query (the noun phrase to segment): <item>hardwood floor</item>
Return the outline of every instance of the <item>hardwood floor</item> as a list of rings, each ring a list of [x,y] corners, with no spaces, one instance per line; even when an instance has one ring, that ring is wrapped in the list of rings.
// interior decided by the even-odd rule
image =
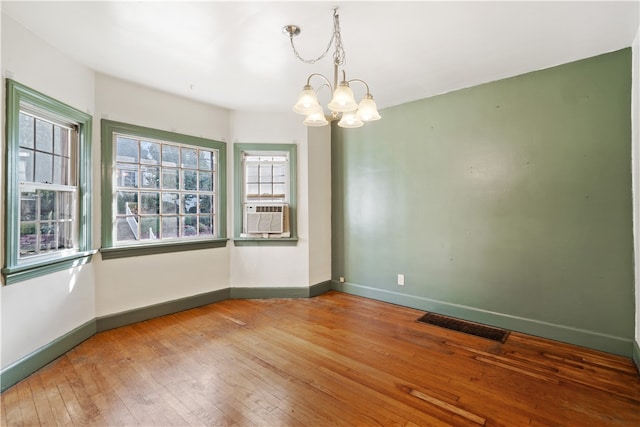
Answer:
[[[640,426],[640,379],[630,359],[511,332],[505,344],[416,322],[423,312],[332,291],[313,299],[230,300],[98,334],[2,394],[1,425],[123,425],[166,426],[172,425],[277,426],[439,426],[443,425],[464,426]]]

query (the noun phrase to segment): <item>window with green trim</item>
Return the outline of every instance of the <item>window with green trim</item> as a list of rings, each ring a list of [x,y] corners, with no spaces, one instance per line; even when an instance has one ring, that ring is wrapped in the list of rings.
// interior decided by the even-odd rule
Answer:
[[[246,240],[262,242],[279,240],[296,241],[296,144],[251,144],[235,143],[234,148],[235,190],[235,223],[234,232],[235,240],[240,241]]]
[[[6,254],[5,265],[2,271],[8,284],[61,270],[88,261],[91,254],[91,164],[91,116],[12,80],[7,80],[7,155]]]
[[[127,124],[102,120],[103,201],[103,254],[126,256],[134,254],[127,249],[141,250],[147,253],[172,251],[175,245],[190,245],[194,249],[226,239],[224,170],[225,171],[226,145],[221,142]]]

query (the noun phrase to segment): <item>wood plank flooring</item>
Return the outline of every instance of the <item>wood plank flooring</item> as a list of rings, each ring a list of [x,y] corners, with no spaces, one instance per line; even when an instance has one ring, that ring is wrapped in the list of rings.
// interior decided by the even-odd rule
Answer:
[[[512,332],[504,344],[416,322],[423,312],[336,292],[308,299],[230,300],[98,334],[2,394],[0,422],[4,426],[32,425],[161,426],[479,426],[640,426],[640,378],[630,359]]]

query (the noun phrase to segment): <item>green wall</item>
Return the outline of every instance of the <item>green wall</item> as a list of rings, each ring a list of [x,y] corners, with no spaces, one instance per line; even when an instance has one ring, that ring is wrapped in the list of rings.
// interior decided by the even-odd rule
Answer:
[[[631,48],[382,110],[383,119],[358,129],[334,129],[332,138],[333,208],[333,280],[343,275],[347,283],[333,285],[344,291],[468,319],[631,356],[634,323],[631,164]],[[397,273],[406,274],[406,286],[397,286]]]

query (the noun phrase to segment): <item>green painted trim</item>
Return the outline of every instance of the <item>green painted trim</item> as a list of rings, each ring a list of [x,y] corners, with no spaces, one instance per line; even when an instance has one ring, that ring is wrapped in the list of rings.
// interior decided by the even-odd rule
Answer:
[[[3,391],[35,372],[84,341],[97,333],[112,329],[171,314],[230,299],[273,298],[304,298],[317,296],[330,290],[332,281],[328,280],[309,287],[267,288],[227,288],[135,309],[115,314],[98,317],[71,331],[7,367],[0,372],[0,386]]]
[[[640,347],[639,343],[634,341],[633,346],[633,351],[632,358],[635,364],[639,377],[640,375]]]
[[[115,314],[103,316],[96,318],[97,332],[100,332],[155,318],[226,300],[230,298],[229,288],[223,289],[170,301],[165,302],[141,308],[138,308]]]
[[[331,289],[332,291],[332,280],[329,280],[313,285],[309,288],[309,297],[315,297],[330,291]]]
[[[234,238],[233,240],[234,246],[296,246],[299,238],[277,238],[263,239],[241,238]]]
[[[351,283],[340,283],[333,280],[332,289],[343,292],[421,310],[429,311],[502,328],[586,347],[628,357],[632,357],[632,340],[575,328],[524,318],[476,309],[472,307],[465,306],[370,287]]]
[[[72,349],[96,333],[96,321],[93,319],[58,338],[28,355],[8,366],[0,372],[0,387],[3,392],[7,389]]]
[[[234,143],[234,150],[234,241],[257,241],[261,239],[245,239],[241,238],[243,205],[242,194],[243,182],[242,169],[242,153],[245,151],[257,152],[255,151],[276,151],[287,152],[289,157],[289,212],[290,236],[289,241],[297,240],[297,144],[291,144]],[[264,245],[282,245],[277,243],[269,243],[277,239],[262,239]],[[249,245],[239,244],[238,246],[251,246]]]
[[[91,262],[92,257],[98,250],[93,250],[81,253],[77,253],[67,257],[53,261],[49,261],[40,263],[12,268],[6,268],[2,269],[2,273],[5,277],[6,286],[16,283],[60,271],[71,269]]]
[[[17,276],[10,278],[11,272],[31,270],[29,274],[22,274],[23,277],[30,278],[36,277],[60,270],[59,265],[60,259],[45,261],[18,261],[19,221],[19,183],[17,179],[19,160],[19,113],[21,104],[27,104],[77,125],[79,138],[77,150],[78,162],[78,194],[77,199],[80,219],[78,223],[78,252],[65,260],[86,256],[92,245],[92,163],[91,159],[92,143],[92,116],[15,81],[7,78],[6,85],[6,194],[5,228],[6,232],[5,249],[5,264],[2,271],[7,274],[6,283],[15,283],[24,279],[17,280]],[[44,268],[44,264],[51,264],[51,268]]]
[[[101,124],[101,177],[102,181],[101,189],[102,197],[101,201],[102,223],[101,232],[102,244],[104,253],[111,251],[118,255],[110,257],[115,258],[152,254],[157,253],[172,252],[176,250],[191,250],[191,248],[183,247],[172,242],[149,245],[114,246],[112,234],[113,215],[112,200],[111,196],[113,192],[113,133],[120,133],[137,137],[155,139],[188,145],[216,149],[218,152],[216,181],[217,185],[218,204],[216,211],[218,222],[218,236],[210,242],[214,242],[227,241],[227,220],[226,216],[227,206],[227,183],[226,179],[227,158],[226,143],[198,137],[102,119]],[[162,251],[153,249],[149,253],[138,249],[141,247],[150,248],[151,246],[155,248],[163,245],[170,249]],[[207,247],[222,247],[218,245],[211,245]],[[123,250],[133,248],[128,253]],[[192,249],[201,249],[199,246]]]
[[[224,247],[226,247],[228,239],[216,239],[216,240],[185,242],[166,244],[140,245],[123,247],[101,248],[100,251],[103,260],[115,259],[129,257],[141,256],[188,251]]]
[[[256,299],[279,298],[309,298],[309,287],[267,287],[263,288],[259,287],[234,287],[230,289],[232,299]]]

